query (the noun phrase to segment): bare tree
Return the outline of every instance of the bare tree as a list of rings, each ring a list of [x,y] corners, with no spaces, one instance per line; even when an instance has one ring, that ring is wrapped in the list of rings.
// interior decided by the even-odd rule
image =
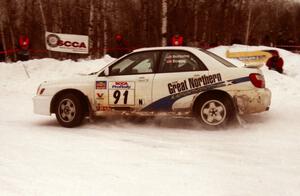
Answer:
[[[166,46],[167,44],[167,36],[166,38],[167,33],[168,19],[167,15],[168,11],[168,1],[166,0],[162,0],[161,11],[162,9],[161,24],[161,30],[162,40],[161,44],[162,46]]]
[[[266,37],[270,42],[281,44],[300,43],[300,29],[296,27],[300,17],[300,2],[288,0],[266,0],[262,1],[256,0],[193,0],[189,1],[179,0],[157,0],[153,1],[145,0],[91,0],[87,2],[83,0],[18,0],[18,4],[13,0],[1,0],[0,5],[1,25],[0,32],[2,43],[6,48],[15,48],[17,37],[25,33],[31,38],[31,48],[39,50],[45,47],[44,33],[48,30],[60,33],[81,34],[87,34],[90,39],[90,54],[93,59],[109,52],[105,49],[117,47],[114,37],[117,33],[122,34],[128,46],[132,48],[150,46],[166,46],[169,38],[176,33],[182,34],[185,41],[199,42],[207,44],[230,44],[234,42],[248,44],[263,44]],[[53,57],[79,57],[80,55],[59,54],[52,52]],[[40,13],[40,17],[35,17],[36,13]],[[40,56],[46,56],[43,52]]]
[[[43,6],[42,0],[38,0],[39,8],[41,13],[42,19],[42,23],[44,31],[44,33],[47,32],[47,23],[44,11]],[[48,56],[51,57],[51,53],[52,52],[48,51]],[[45,39],[45,34],[43,36]]]
[[[245,40],[244,42],[247,46],[249,42],[250,30],[251,23],[252,17],[253,6],[251,2],[249,0],[248,2],[248,9],[247,20],[246,27],[245,36]]]
[[[3,24],[3,20],[0,20],[0,28],[1,40],[4,51],[4,57],[6,62],[7,55],[7,51],[6,53],[7,49],[6,44],[4,31]],[[2,17],[0,14],[1,18],[2,18]]]
[[[42,0],[38,0],[39,7],[41,14],[43,27],[45,32],[47,32],[47,24],[45,14],[43,7],[43,5]]]
[[[103,51],[104,55],[107,54],[108,42],[108,17],[106,13],[107,8],[108,4],[108,1],[106,0],[102,0],[102,8],[103,24],[103,43],[104,47]]]
[[[199,0],[194,0],[194,28],[193,37],[193,41],[197,41],[198,39],[198,33],[199,27],[198,29],[199,23],[199,7],[200,3]]]
[[[95,28],[94,21],[95,23],[94,18],[95,9],[94,0],[90,0],[89,5],[90,6],[89,17],[88,33],[89,39],[90,37],[89,44],[89,50],[91,50],[93,48],[94,44],[94,26]]]

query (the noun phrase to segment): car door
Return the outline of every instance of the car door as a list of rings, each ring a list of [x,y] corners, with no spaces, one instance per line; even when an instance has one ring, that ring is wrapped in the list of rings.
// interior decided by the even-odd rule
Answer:
[[[152,102],[152,85],[154,77],[154,72],[158,59],[158,52],[146,52],[142,52],[134,53],[118,61],[109,67],[109,75],[107,76],[98,77],[96,82],[95,97],[96,102],[98,111],[123,110],[139,110]]]
[[[172,50],[168,51],[162,51],[161,58],[159,68],[159,72],[155,75],[153,83],[153,103],[147,106],[144,110],[147,111],[165,111],[167,112],[177,110],[185,110],[190,108],[194,95],[198,92],[197,88],[201,87],[201,82],[198,81],[204,75],[208,75],[208,71],[207,68],[201,60],[193,54],[187,51],[179,50]]]

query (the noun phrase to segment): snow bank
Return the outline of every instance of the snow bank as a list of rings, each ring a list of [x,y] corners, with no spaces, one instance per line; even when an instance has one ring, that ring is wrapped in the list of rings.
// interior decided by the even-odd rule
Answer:
[[[35,93],[37,87],[42,81],[67,77],[80,73],[87,73],[99,70],[103,66],[114,59],[107,57],[97,60],[84,60],[77,62],[68,60],[62,61],[51,59],[44,59],[6,64],[0,62],[0,196],[34,196],[61,195],[65,196],[102,195],[118,196],[122,195],[143,196],[163,195],[182,196],[206,195],[215,196],[251,196],[255,195],[290,196],[298,196],[300,192],[300,130],[300,109],[299,56],[283,50],[281,54],[286,62],[285,75],[263,68],[267,83],[273,94],[271,110],[264,113],[245,117],[246,122],[244,126],[217,131],[207,131],[195,126],[188,120],[170,119],[159,126],[154,124],[137,125],[122,121],[109,121],[101,120],[86,124],[75,129],[66,129],[58,125],[54,117],[34,115],[32,111],[32,97]],[[210,50],[224,57],[227,46],[222,46]],[[237,49],[244,50],[244,46],[233,46]],[[28,77],[23,66],[28,70]]]
[[[46,80],[52,80],[70,77],[77,74],[87,74],[93,72],[98,71],[104,66],[110,63],[116,59],[114,59],[107,55],[104,58],[95,60],[88,60],[82,59],[76,62],[71,60],[65,60],[61,61],[54,59],[49,58],[41,59],[37,59],[21,62],[23,61],[19,61],[15,63],[0,63],[0,88],[10,92],[21,92],[29,94],[34,94],[37,87],[40,83]]]

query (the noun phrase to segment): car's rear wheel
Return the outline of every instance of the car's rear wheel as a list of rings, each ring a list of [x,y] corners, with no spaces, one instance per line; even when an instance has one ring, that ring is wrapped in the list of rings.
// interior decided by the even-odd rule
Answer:
[[[73,94],[64,94],[58,98],[56,106],[56,117],[58,121],[62,126],[67,127],[72,127],[79,126],[81,123],[84,117],[84,113],[82,103],[78,97],[77,97]]]
[[[224,97],[220,98],[216,96],[211,96],[213,97],[206,96],[198,101],[196,104],[197,104],[195,108],[195,114],[198,119],[205,127],[210,128],[218,128],[226,126],[230,122],[232,121],[234,114],[234,107],[230,99],[226,97]]]

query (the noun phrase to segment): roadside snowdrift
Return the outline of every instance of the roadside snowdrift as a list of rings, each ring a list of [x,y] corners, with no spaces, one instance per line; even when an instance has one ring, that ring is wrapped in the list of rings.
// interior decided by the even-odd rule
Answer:
[[[15,63],[0,63],[0,82],[1,88],[11,92],[22,92],[28,94],[34,94],[37,88],[40,83],[46,80],[52,80],[71,77],[72,75],[81,74],[87,74],[93,72],[98,71],[104,66],[113,61],[114,59],[109,56],[105,56],[104,58],[96,60],[81,60],[77,62],[70,60],[59,61],[59,60],[47,58],[43,59],[38,59],[26,61],[19,61]]]

